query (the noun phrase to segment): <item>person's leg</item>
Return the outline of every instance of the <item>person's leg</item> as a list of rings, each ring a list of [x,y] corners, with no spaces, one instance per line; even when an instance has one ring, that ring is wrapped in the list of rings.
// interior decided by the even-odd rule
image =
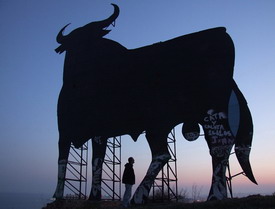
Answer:
[[[125,184],[125,192],[123,198],[123,205],[124,207],[128,207],[129,205],[130,199],[132,195],[132,185],[128,184]]]

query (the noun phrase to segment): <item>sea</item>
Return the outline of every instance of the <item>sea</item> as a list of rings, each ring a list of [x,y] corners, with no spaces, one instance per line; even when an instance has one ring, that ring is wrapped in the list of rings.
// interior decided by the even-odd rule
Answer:
[[[0,209],[41,209],[47,205],[47,204],[52,202],[53,201],[52,196],[52,194],[34,194],[16,193],[0,193]]]

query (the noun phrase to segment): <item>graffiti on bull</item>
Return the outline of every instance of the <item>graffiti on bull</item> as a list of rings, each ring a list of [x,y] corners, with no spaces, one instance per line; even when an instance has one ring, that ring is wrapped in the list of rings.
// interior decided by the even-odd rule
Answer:
[[[144,203],[146,202],[149,195],[150,189],[157,175],[162,168],[170,158],[172,156],[166,154],[162,154],[164,155],[161,155],[153,157],[152,163],[150,165],[146,174],[146,175],[140,185],[137,189],[132,202],[135,203]]]
[[[227,119],[227,115],[223,112],[215,112],[215,110],[211,109],[207,111],[207,115],[204,119],[204,121],[205,123],[203,127],[207,135],[211,136],[212,143],[215,144],[220,144],[224,145],[233,144],[234,142],[234,138],[232,138],[232,134],[230,130],[226,129],[224,126],[224,124]]]
[[[97,159],[93,159],[92,168],[93,174],[92,185],[93,191],[92,189],[92,194],[95,198],[96,197],[100,198],[101,192],[101,182],[102,168],[102,164],[104,159],[95,158]]]
[[[253,125],[251,115],[245,99],[233,78],[235,54],[233,41],[224,27],[213,28],[181,36],[162,42],[134,49],[128,49],[115,41],[103,37],[112,30],[106,29],[118,18],[120,11],[117,5],[113,4],[114,12],[107,18],[103,20],[89,23],[72,31],[66,35],[62,34],[68,25],[62,28],[55,39],[60,45],[54,50],[60,54],[66,52],[64,67],[62,88],[59,95],[57,111],[59,135],[58,182],[54,196],[56,198],[63,198],[64,183],[66,167],[71,143],[76,147],[80,147],[92,138],[92,186],[89,200],[100,200],[101,196],[100,190],[101,186],[102,164],[105,155],[108,138],[128,134],[135,142],[141,133],[146,132],[146,138],[150,147],[152,158],[146,175],[134,194],[131,203],[140,204],[146,202],[154,179],[159,171],[169,159],[169,153],[167,139],[169,132],[177,125],[183,123],[182,134],[189,141],[193,141],[198,138],[200,131],[199,124],[203,129],[212,160],[213,172],[211,187],[208,200],[226,198],[225,166],[231,150],[234,144],[237,158],[246,175],[252,182],[257,183],[252,172],[249,160],[249,155],[252,142]]]

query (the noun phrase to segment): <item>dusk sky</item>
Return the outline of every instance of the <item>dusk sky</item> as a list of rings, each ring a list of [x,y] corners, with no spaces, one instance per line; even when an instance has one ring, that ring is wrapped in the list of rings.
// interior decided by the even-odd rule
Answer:
[[[92,21],[96,21],[104,19],[112,14],[113,10],[111,3],[117,4],[120,8],[120,14],[116,21],[115,27],[109,27],[112,31],[105,37],[116,41],[128,48],[135,48],[174,38],[186,34],[214,27],[224,26],[234,41],[236,54],[234,78],[246,99],[252,114],[254,126],[254,135],[250,159],[255,177],[259,185],[254,185],[244,176],[239,176],[233,179],[233,193],[262,194],[270,194],[275,192],[275,98],[275,0],[191,0],[83,0],[74,1],[70,0],[0,0],[0,133],[0,192],[46,193],[53,194],[57,180],[58,138],[57,115],[57,100],[62,84],[63,66],[65,53],[59,55],[53,50],[59,46],[56,40],[56,36],[60,29],[67,24],[72,23],[65,29],[65,34]],[[177,149],[179,188],[189,188],[195,184],[202,189],[202,193],[207,194],[210,188],[212,170],[211,165],[211,159],[205,140],[201,136],[197,141],[191,142],[186,141],[178,130],[177,135]],[[136,162],[134,166],[137,178],[137,185],[141,181],[151,160],[151,154],[144,135],[141,135],[137,142],[132,141],[129,136],[122,136],[122,169],[129,156],[133,156]],[[233,174],[242,171],[233,155],[230,159]],[[177,130],[181,129],[180,125]]]

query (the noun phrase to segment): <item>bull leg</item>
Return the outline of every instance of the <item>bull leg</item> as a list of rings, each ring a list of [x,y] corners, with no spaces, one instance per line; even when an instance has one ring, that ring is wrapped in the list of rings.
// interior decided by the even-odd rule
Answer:
[[[152,155],[152,159],[151,163],[143,180],[135,192],[133,197],[131,201],[132,204],[142,204],[146,202],[148,198],[151,187],[154,182],[155,179],[159,172],[168,161],[171,157],[168,150],[167,137],[169,135],[163,134],[153,134],[147,131],[146,136],[146,137],[150,147]]]
[[[227,198],[227,193],[226,176],[225,176],[228,163],[229,156],[232,148],[232,144],[228,146],[223,146],[210,148],[210,153],[212,157],[212,165],[213,169],[212,180],[212,184],[210,190],[209,195],[207,200],[221,200]]]
[[[95,200],[93,201],[101,200],[101,190],[102,172],[102,168],[106,151],[107,139],[108,138],[100,137],[94,137],[92,140],[92,147],[93,151],[92,160],[92,186],[89,198],[89,200]]]
[[[63,199],[65,181],[67,164],[69,155],[70,147],[71,142],[61,137],[60,136],[59,143],[59,149],[58,168],[58,180],[55,192],[53,196],[53,197],[57,199]]]
[[[226,177],[225,175],[229,157],[232,148],[235,142],[235,138],[231,131],[229,127],[228,119],[228,115],[226,111],[222,112],[218,112],[213,109],[210,109],[205,116],[202,124],[204,131],[206,140],[208,144],[210,150],[210,154],[212,158],[212,164],[213,170],[212,179],[212,183],[208,198],[208,200],[219,200],[227,198],[227,192]]]

